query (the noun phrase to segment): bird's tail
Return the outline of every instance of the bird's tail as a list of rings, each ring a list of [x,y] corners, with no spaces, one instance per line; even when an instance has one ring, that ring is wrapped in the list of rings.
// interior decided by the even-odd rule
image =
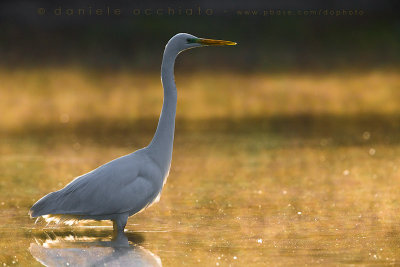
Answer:
[[[31,218],[38,218],[42,217],[47,223],[53,223],[58,224],[63,223],[68,225],[72,225],[76,223],[80,220],[82,220],[82,216],[78,215],[70,214],[59,214],[58,206],[59,200],[60,195],[63,195],[58,191],[49,194],[45,196],[35,203],[31,208],[28,214],[29,214]]]
[[[49,215],[44,215],[42,216],[47,223],[47,224],[52,223],[59,224],[72,225],[77,223],[80,221],[90,221],[88,220],[82,220],[80,215],[64,214],[47,214]]]
[[[52,192],[39,200],[32,206],[28,214],[29,214],[31,218],[35,218],[41,216],[51,214],[55,209],[57,205],[57,201],[58,195],[57,197],[57,192]]]

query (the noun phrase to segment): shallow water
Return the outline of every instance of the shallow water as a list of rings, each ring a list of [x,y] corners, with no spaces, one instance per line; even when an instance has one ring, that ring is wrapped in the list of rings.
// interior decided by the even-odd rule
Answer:
[[[75,177],[111,160],[147,145],[155,129],[162,101],[158,74],[146,78],[124,74],[111,76],[99,75],[93,81],[82,72],[64,70],[54,71],[46,70],[38,74],[33,71],[1,72],[1,91],[0,152],[0,266],[32,266],[103,265],[192,266],[225,266],[374,265],[400,265],[400,162],[399,83],[398,72],[382,72],[362,75],[290,76],[202,75],[176,80],[185,89],[180,91],[172,168],[159,203],[129,219],[126,231],[129,246],[116,246],[112,242],[111,222],[94,222],[68,227],[35,223],[27,214],[32,204],[45,194],[61,188]],[[51,81],[47,87],[42,86],[43,77]]]
[[[171,266],[184,265],[218,266],[262,265],[267,264],[277,266],[316,264],[332,265],[349,264],[396,265],[400,261],[399,187],[400,183],[399,174],[400,151],[396,139],[383,141],[383,137],[361,131],[358,136],[345,131],[342,140],[353,138],[354,145],[347,144],[334,136],[321,136],[317,134],[313,137],[276,135],[274,130],[255,130],[248,133],[221,130],[192,132],[181,130],[177,132],[172,170],[159,203],[129,220],[126,231],[131,247],[121,249],[104,245],[111,240],[111,223],[97,222],[70,227],[49,225],[29,219],[27,213],[31,204],[43,195],[62,186],[76,176],[120,155],[127,153],[130,137],[120,140],[120,146],[105,145],[102,138],[97,139],[79,135],[63,135],[56,132],[45,137],[25,136],[3,138],[1,145],[4,152],[1,157],[1,194],[0,263],[4,265],[36,265],[47,264],[51,266],[102,263],[126,265],[128,261],[135,266]],[[137,142],[146,144],[147,134],[138,134],[133,137]],[[77,138],[82,145],[79,149],[73,148]]]

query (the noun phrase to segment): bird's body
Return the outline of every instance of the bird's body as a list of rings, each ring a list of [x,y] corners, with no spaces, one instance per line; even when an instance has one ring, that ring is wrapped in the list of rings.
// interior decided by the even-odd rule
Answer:
[[[160,194],[167,174],[162,172],[155,161],[148,154],[147,149],[142,149],[130,154],[116,159],[101,166],[94,170],[75,179],[61,190],[48,194],[36,203],[32,208],[32,216],[35,217],[51,214],[52,216],[44,217],[49,221],[56,221],[60,220],[70,222],[77,220],[112,220],[122,226],[129,216],[137,213],[153,203]]]
[[[162,110],[156,132],[150,144],[144,148],[109,162],[88,173],[76,178],[62,189],[46,195],[33,205],[30,211],[31,217],[38,217],[42,216],[48,221],[58,222],[62,221],[71,222],[78,220],[112,220],[114,224],[114,230],[120,232],[124,230],[128,217],[137,213],[149,206],[159,199],[164,184],[168,175],[171,163],[174,135],[177,98],[177,92],[174,80],[174,63],[177,55],[183,50],[204,45],[233,45],[233,42],[197,38],[191,35],[182,33],[176,35],[170,40],[165,48],[161,70],[161,76],[164,89],[164,100]]]

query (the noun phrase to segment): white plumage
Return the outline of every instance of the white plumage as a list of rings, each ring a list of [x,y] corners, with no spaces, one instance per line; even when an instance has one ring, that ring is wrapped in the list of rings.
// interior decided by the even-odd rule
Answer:
[[[48,194],[35,203],[30,210],[31,217],[38,217],[42,216],[49,222],[63,222],[71,224],[77,220],[113,220],[115,232],[123,232],[129,216],[133,215],[141,211],[159,199],[162,188],[166,181],[171,164],[174,134],[177,97],[177,92],[174,79],[174,65],[176,57],[181,51],[191,48],[209,45],[236,45],[233,42],[198,38],[190,34],[180,33],[171,38],[165,48],[161,70],[161,76],[164,89],[164,100],[162,110],[156,132],[150,144],[146,147],[107,163],[88,173],[76,178],[62,189]]]

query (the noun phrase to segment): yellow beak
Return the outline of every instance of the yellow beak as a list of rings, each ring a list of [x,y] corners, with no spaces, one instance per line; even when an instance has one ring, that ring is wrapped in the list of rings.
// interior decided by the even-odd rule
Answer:
[[[216,46],[231,45],[235,45],[238,43],[229,41],[221,40],[207,39],[199,38],[197,42],[203,45]]]

